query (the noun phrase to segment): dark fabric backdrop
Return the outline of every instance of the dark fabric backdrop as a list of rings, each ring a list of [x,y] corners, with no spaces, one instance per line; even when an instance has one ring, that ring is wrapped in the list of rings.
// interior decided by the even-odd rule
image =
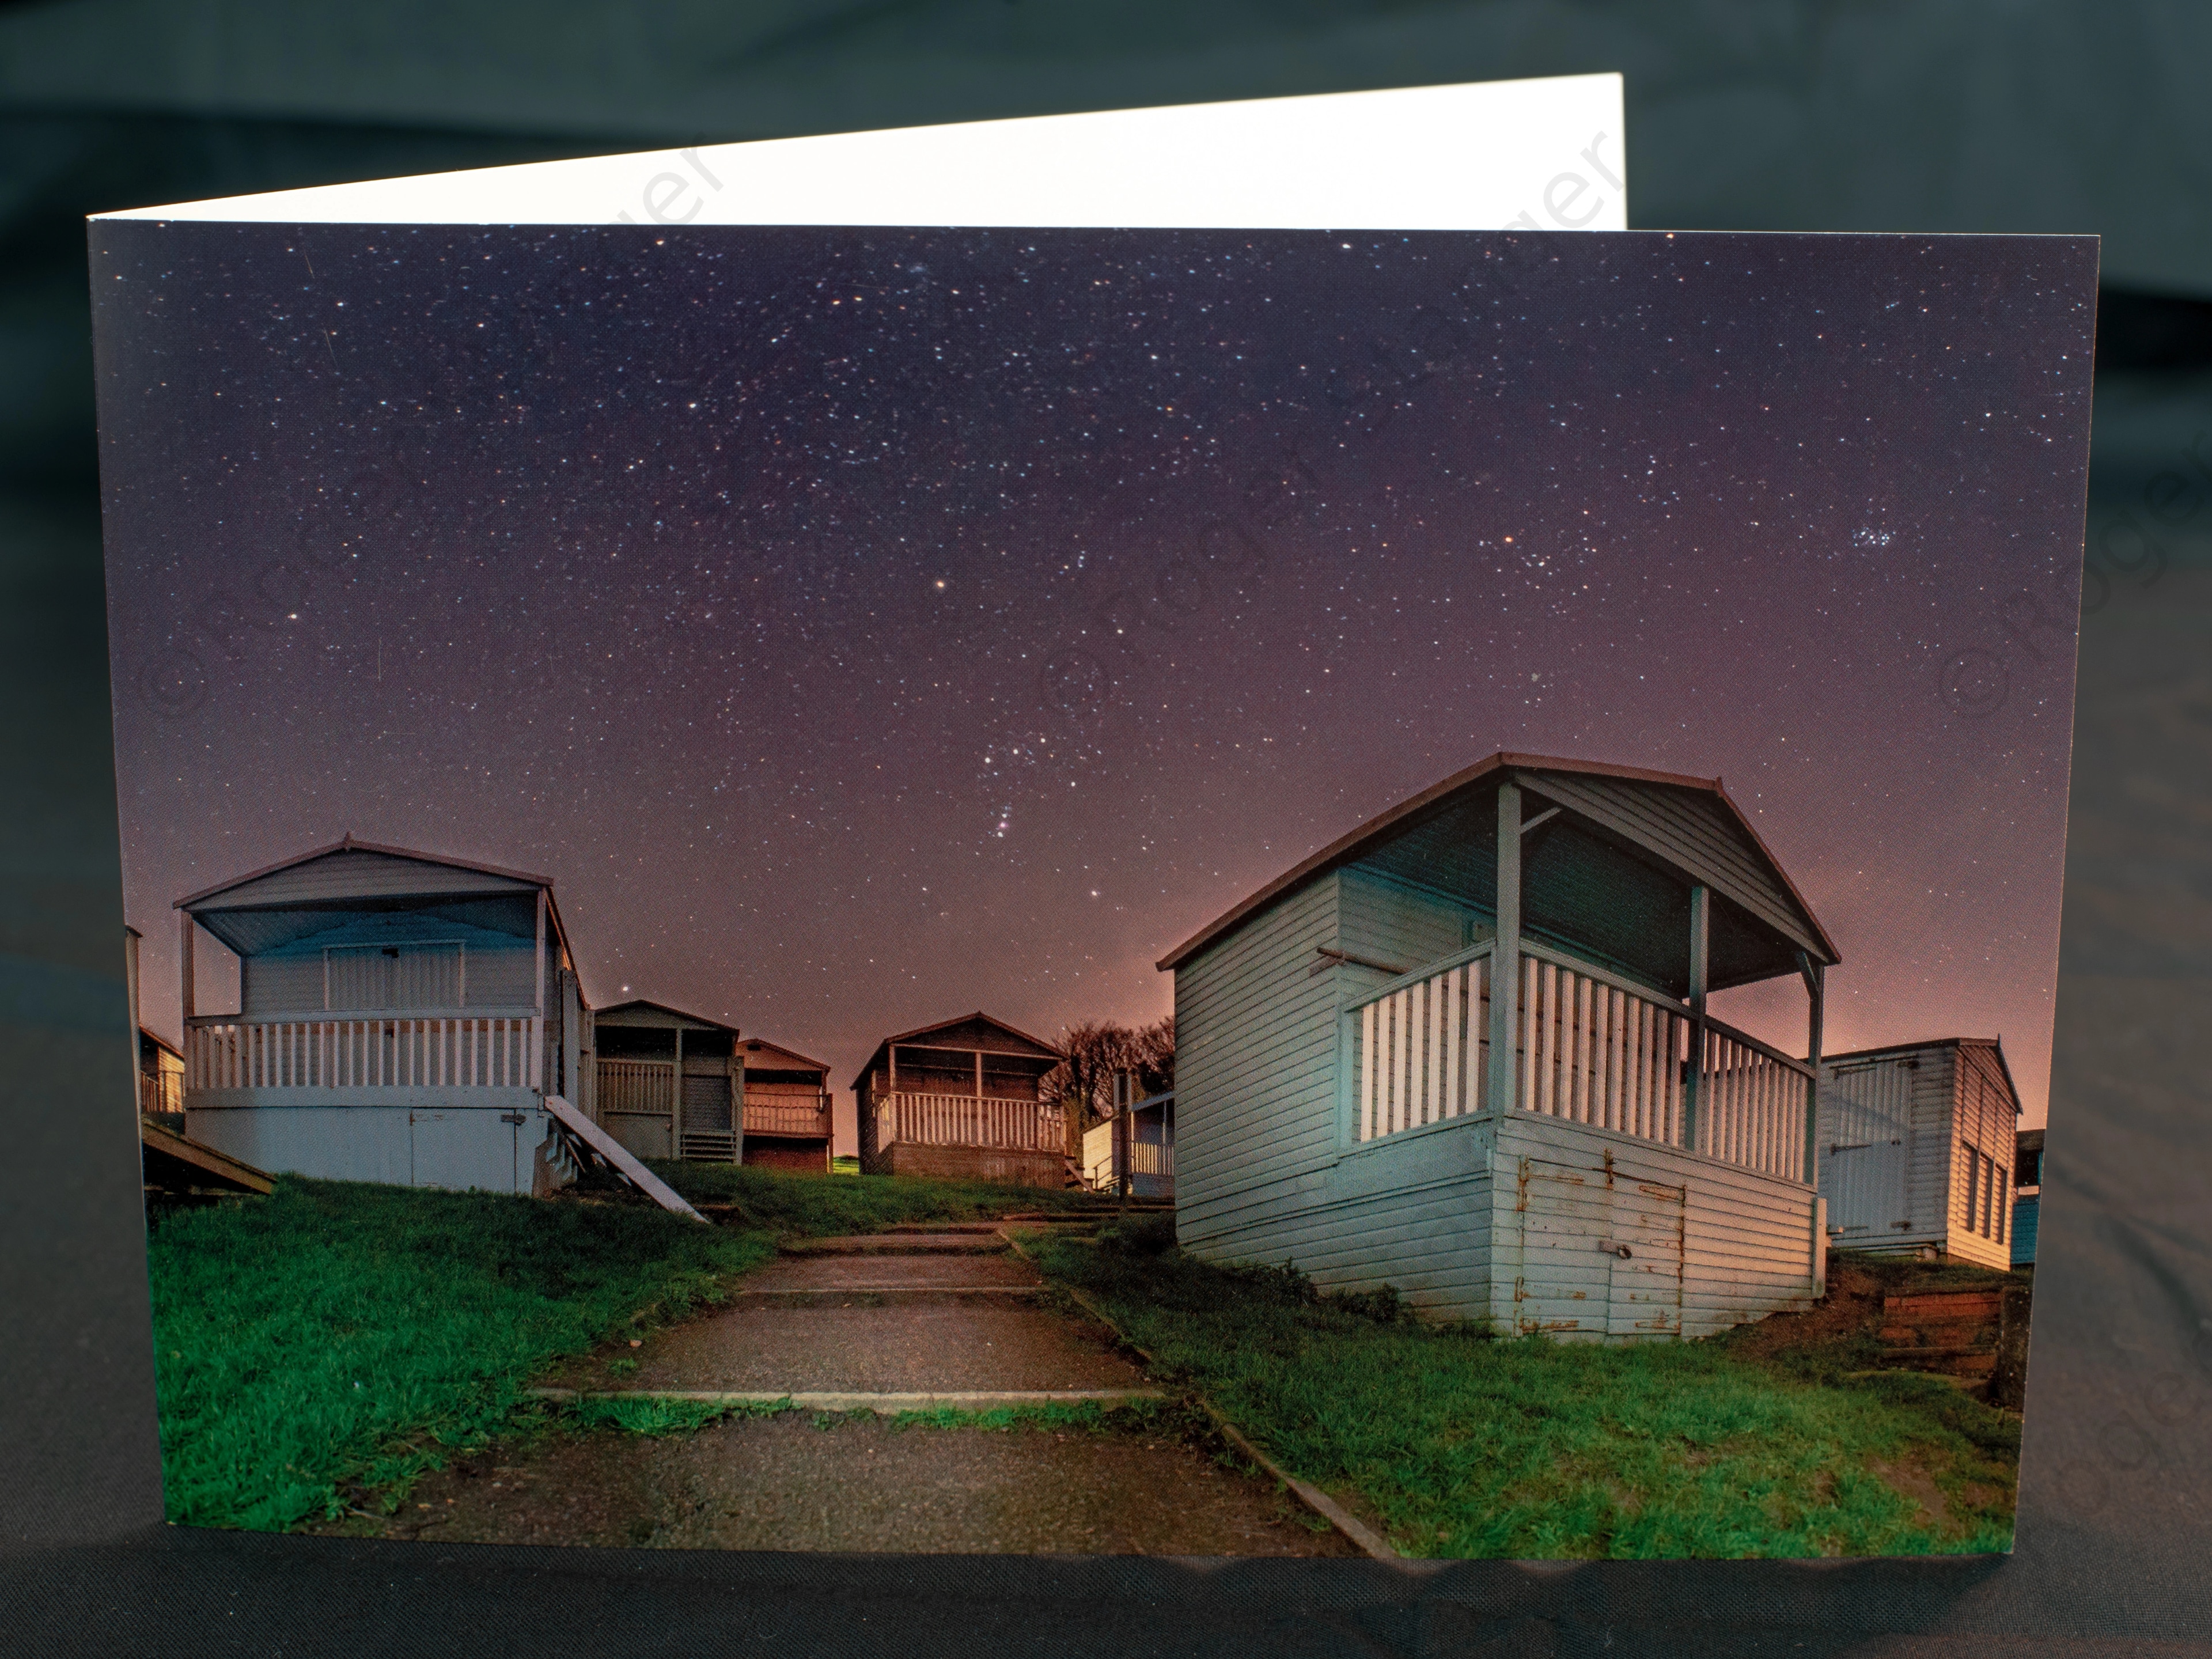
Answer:
[[[2212,125],[2198,88],[2212,63],[2212,10],[2194,1],[1935,0],[1918,5],[1412,3],[1275,0],[1049,7],[1020,0],[690,0],[638,11],[573,0],[307,10],[254,0],[0,5],[0,1567],[10,1650],[36,1653],[715,1650],[1087,1653],[1880,1654],[2198,1651],[2211,1628],[2212,1168],[2204,1097],[2212,1048]],[[121,1099],[128,1066],[81,216],[99,209],[624,149],[1023,113],[1603,70],[1627,75],[1632,222],[1644,228],[2099,232],[2107,240],[2053,1113],[2017,1553],[2006,1561],[1447,1568],[614,1554],[359,1544],[181,1532],[161,1523],[135,1152]],[[1996,663],[2039,645],[1996,599],[1963,626]]]

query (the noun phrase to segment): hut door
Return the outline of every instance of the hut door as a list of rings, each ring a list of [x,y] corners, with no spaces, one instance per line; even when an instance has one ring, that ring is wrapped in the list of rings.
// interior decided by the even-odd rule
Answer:
[[[1680,1335],[1686,1218],[1686,1188],[1659,1183],[1635,1182],[1616,1176],[1610,1192],[1611,1230],[1601,1244],[1609,1260],[1608,1335],[1618,1338]]]
[[[1830,1204],[1830,1224],[1846,1243],[1891,1236],[1911,1224],[1906,1190],[1909,1118],[1913,1069],[1903,1061],[1887,1060],[1839,1070],[1823,1089],[1820,1190]]]
[[[1595,1237],[1605,1231],[1611,1219],[1602,1172],[1522,1156],[1514,1161],[1516,1192],[1513,1314],[1515,1334],[1604,1334],[1608,1330],[1611,1293],[1608,1264],[1594,1247]]]
[[[1515,1332],[1620,1338],[1680,1334],[1686,1188],[1627,1179],[1606,1164],[1585,1168],[1523,1156],[1509,1165],[1516,1180],[1513,1299]]]
[[[726,1073],[708,1075],[688,1073],[681,1079],[681,1157],[728,1159],[734,1152],[731,1080]]]

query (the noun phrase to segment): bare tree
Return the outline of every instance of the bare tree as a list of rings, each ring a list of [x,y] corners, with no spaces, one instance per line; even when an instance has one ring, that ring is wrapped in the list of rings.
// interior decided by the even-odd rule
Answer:
[[[1083,1132],[1112,1115],[1114,1078],[1122,1071],[1134,1073],[1139,1095],[1156,1093],[1174,1086],[1174,1018],[1171,1014],[1142,1028],[1133,1029],[1113,1021],[1088,1020],[1064,1028],[1058,1043],[1066,1059],[1042,1079],[1041,1096],[1063,1105],[1068,1156],[1080,1159]]]
[[[1046,1099],[1059,1101],[1066,1109],[1071,1145],[1079,1149],[1082,1131],[1109,1113],[1112,1080],[1115,1072],[1130,1067],[1136,1034],[1115,1021],[1086,1020],[1063,1029],[1058,1044],[1066,1058],[1042,1079],[1041,1092]]]
[[[1176,1017],[1171,1013],[1132,1033],[1133,1066],[1139,1074],[1140,1091],[1146,1096],[1171,1090],[1175,1085]]]

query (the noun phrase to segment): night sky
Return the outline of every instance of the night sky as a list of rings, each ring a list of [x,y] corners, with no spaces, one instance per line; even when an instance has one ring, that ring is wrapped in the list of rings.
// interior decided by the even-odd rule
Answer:
[[[145,933],[148,1023],[175,1034],[175,897],[347,834],[551,874],[594,1003],[651,996],[831,1061],[849,1138],[851,1075],[881,1035],[981,1007],[1040,1034],[1086,1017],[1150,1019],[1172,1003],[1154,958],[1283,869],[1381,809],[1502,747],[1722,777],[1837,941],[1828,1048],[2001,1032],[2034,1124],[2045,1108],[2057,934],[2094,317],[2094,244],[2087,239],[276,227],[100,222],[93,231],[127,915]],[[1716,999],[1720,1016],[1802,1052],[1802,991],[1792,981]]]

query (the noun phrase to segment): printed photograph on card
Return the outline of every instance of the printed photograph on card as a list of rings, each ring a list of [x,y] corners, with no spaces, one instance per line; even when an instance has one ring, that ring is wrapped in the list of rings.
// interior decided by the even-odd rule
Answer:
[[[2079,616],[2096,266],[2094,239],[1620,233],[299,225],[113,219],[91,224],[116,739],[167,1508],[180,1525],[437,1541],[765,1551],[1486,1558],[1899,1556],[2009,1550],[2032,1321]]]

